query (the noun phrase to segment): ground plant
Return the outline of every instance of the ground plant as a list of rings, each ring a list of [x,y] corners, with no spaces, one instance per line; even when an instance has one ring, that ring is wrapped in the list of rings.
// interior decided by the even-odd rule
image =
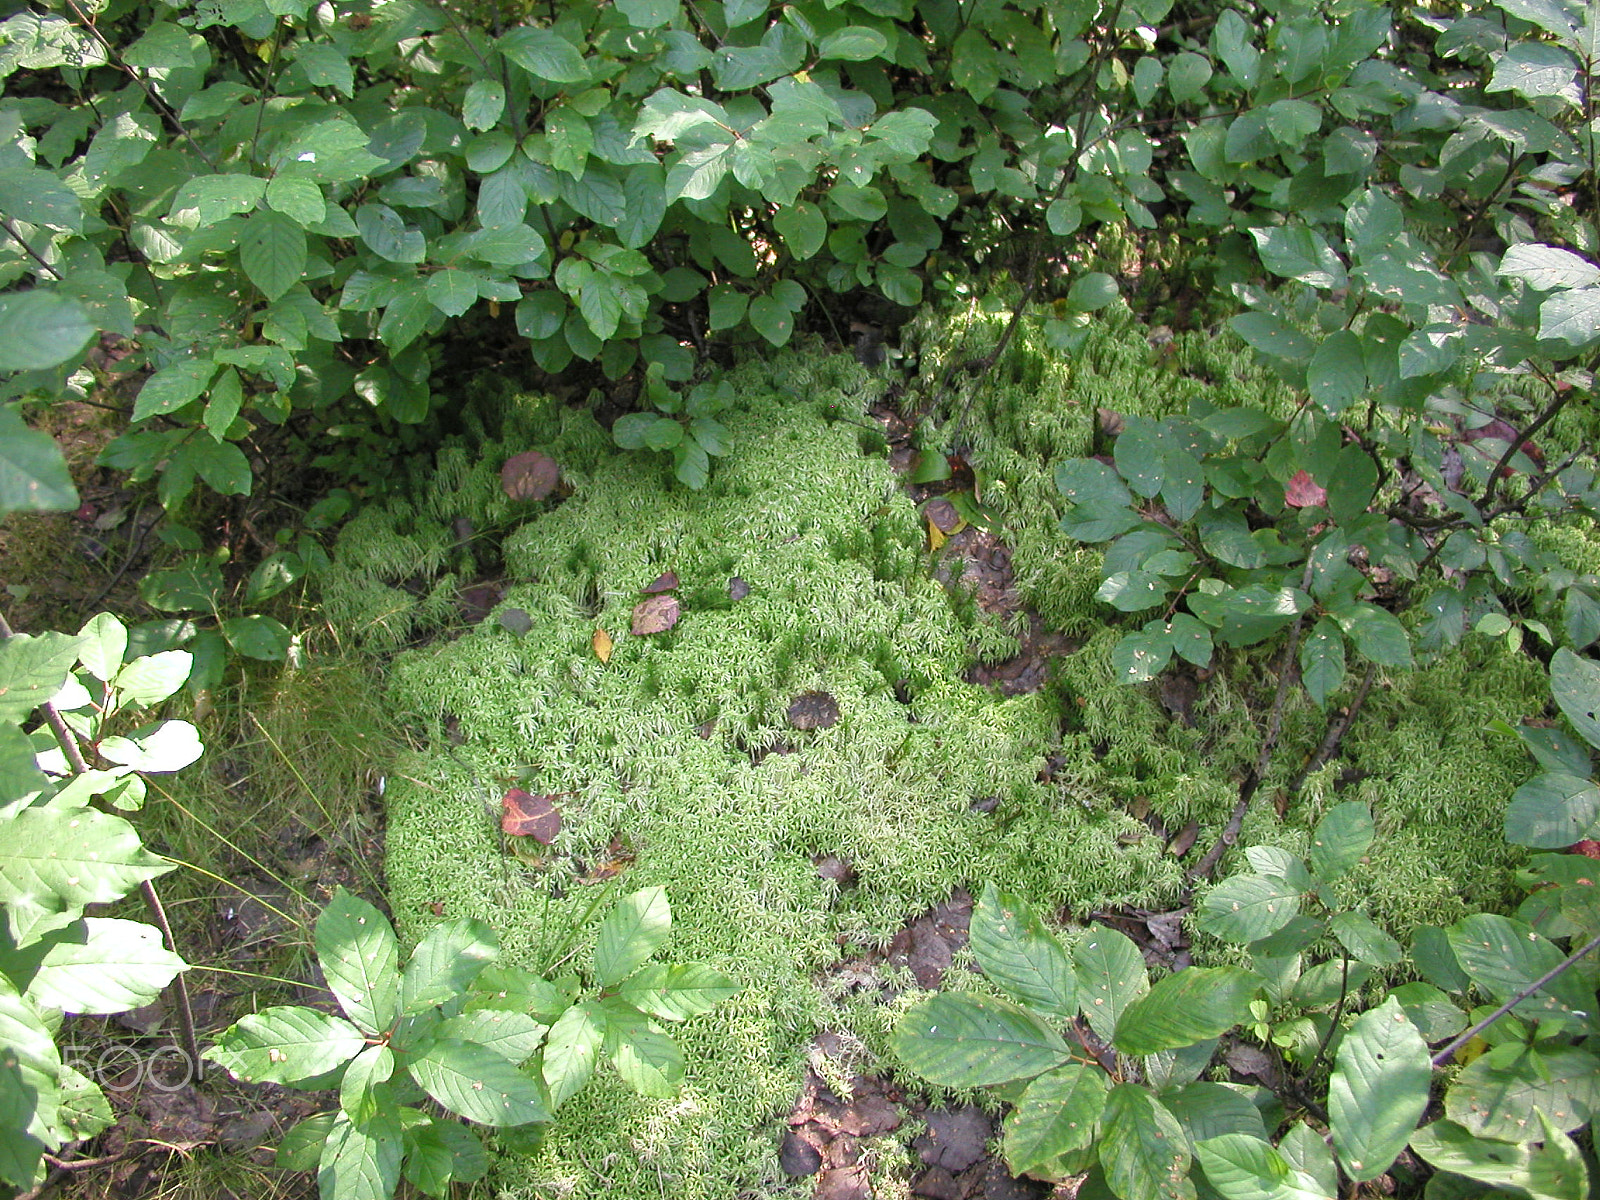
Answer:
[[[162,553],[138,587],[164,626],[97,616],[78,633],[0,633],[0,1183],[25,1190],[62,1145],[106,1128],[112,1110],[55,1047],[61,1013],[111,1013],[184,981],[153,880],[172,866],[140,844],[144,779],[200,757],[198,729],[155,706],[220,691],[233,658],[295,664],[309,631],[384,659],[386,699],[417,739],[390,776],[389,918],[341,891],[317,923],[317,954],[342,1013],[280,1005],[238,1020],[208,1053],[239,1077],[339,1092],[281,1151],[340,1200],[479,1180],[490,1159],[461,1118],[493,1128],[507,1195],[782,1191],[763,1122],[793,1097],[812,1031],[839,1024],[860,1049],[947,1088],[996,1087],[1010,1168],[1121,1197],[1326,1198],[1397,1180],[1441,1200],[1495,1187],[1559,1200],[1588,1194],[1597,921],[1582,845],[1598,840],[1600,497],[1592,377],[1600,341],[1600,9],[1577,0],[1430,5],[1369,0],[798,0],[565,0],[512,6],[450,0],[40,0],[0,20],[0,508],[75,511],[83,495],[44,428],[71,402],[117,410],[100,477],[154,495]],[[966,885],[976,893],[971,949],[986,979],[927,999],[863,966],[911,915]],[[1158,902],[1191,912],[1200,964],[1151,980],[1134,942],[1104,925],[1061,936],[1043,916]],[[1034,617],[1067,641],[1041,689],[997,698],[977,677],[1037,643]],[[1009,541],[1010,591],[949,574],[946,538],[966,530]],[[495,809],[507,778],[538,791],[550,836],[510,841]],[[1223,1055],[1246,1044],[1273,1059],[1277,1085],[1222,1083]],[[695,966],[659,965],[671,891]],[[577,938],[619,874],[635,889],[601,923],[592,955]],[[97,915],[138,887],[156,926]],[[1190,864],[1146,819],[1208,836]],[[945,493],[953,522],[907,500],[904,482]],[[689,1017],[682,1051],[659,1024]]]
[[[202,755],[196,727],[179,718],[138,723],[138,717],[180,689],[189,675],[191,656],[181,649],[142,653],[130,644],[128,629],[114,616],[100,613],[78,634],[5,632],[0,644],[0,763],[0,898],[6,919],[0,938],[0,1184],[24,1191],[43,1178],[42,1156],[106,1129],[114,1118],[99,1084],[63,1061],[55,1038],[64,1014],[111,1014],[149,1004],[185,970],[152,882],[175,866],[143,847],[137,828],[122,813],[137,812],[145,798],[145,774],[181,771]],[[135,889],[142,890],[156,924],[85,914],[86,907],[114,902]],[[193,1028],[187,1029],[187,1050],[195,1051]]]
[[[344,1016],[302,1006],[277,1006],[249,1015],[222,1033],[206,1055],[240,1079],[318,1090],[338,1088],[338,1109],[306,1119],[286,1136],[277,1157],[283,1166],[316,1171],[323,1200],[365,1200],[392,1196],[402,1178],[429,1195],[448,1195],[452,1184],[480,1179],[488,1162],[479,1138],[455,1118],[519,1133],[521,1146],[536,1147],[538,1130],[592,1074],[603,1048],[627,1084],[648,1097],[673,1097],[683,1076],[682,1050],[656,1023],[701,1015],[738,990],[727,977],[706,968],[648,963],[670,937],[671,913],[664,891],[656,887],[623,898],[597,929],[591,993],[581,1000],[582,982],[575,973],[548,978],[526,970],[492,966],[499,943],[493,929],[473,917],[439,925],[418,943],[401,968],[394,929],[375,907],[344,892],[334,897],[316,921],[318,960]],[[444,1116],[417,1106],[431,1100]],[[534,1068],[518,1069],[536,1055]]]

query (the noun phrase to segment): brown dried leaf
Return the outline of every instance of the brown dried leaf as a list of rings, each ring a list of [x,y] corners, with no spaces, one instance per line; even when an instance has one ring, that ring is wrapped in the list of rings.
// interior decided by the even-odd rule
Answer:
[[[1325,506],[1327,502],[1326,490],[1314,482],[1309,473],[1302,469],[1296,472],[1289,481],[1285,490],[1285,505],[1299,508]]]
[[[642,590],[642,594],[651,595],[669,592],[679,587],[679,581],[675,572],[670,570],[663,573]]]
[[[742,601],[751,593],[748,583],[740,577],[736,576],[729,579],[728,587],[730,599],[735,602]]]
[[[556,463],[546,455],[537,451],[526,451],[509,458],[501,469],[502,488],[510,499],[522,501],[542,500],[552,492],[559,481],[560,471]]]
[[[658,594],[650,597],[635,607],[632,612],[631,631],[635,637],[661,633],[671,629],[678,621],[680,613],[679,601],[676,597],[666,594]]]
[[[614,647],[614,642],[606,630],[597,627],[592,636],[591,643],[594,654],[602,664],[608,663]]]
[[[554,803],[559,794],[536,795],[519,788],[511,788],[502,797],[502,829],[506,834],[519,837],[531,837],[545,846],[551,844],[560,831],[562,823],[560,812]]]

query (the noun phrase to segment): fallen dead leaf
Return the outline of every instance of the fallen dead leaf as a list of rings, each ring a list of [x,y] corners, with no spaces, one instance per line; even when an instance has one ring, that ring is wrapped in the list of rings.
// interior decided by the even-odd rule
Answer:
[[[603,628],[596,628],[592,636],[591,643],[594,654],[602,664],[608,663],[614,647],[613,639]]]
[[[519,788],[511,788],[502,797],[503,813],[501,827],[506,834],[519,837],[531,837],[545,846],[551,844],[560,831],[562,822],[560,812],[555,803],[559,794],[536,795]]]
[[[653,595],[672,591],[679,587],[679,579],[674,571],[669,570],[661,574],[642,590],[642,594]]]
[[[654,595],[637,605],[632,611],[631,631],[634,636],[643,636],[661,633],[671,629],[679,620],[680,608],[678,599],[668,594]]]
[[[731,601],[737,602],[746,598],[750,592],[749,584],[739,576],[730,578],[728,586]]]
[[[930,516],[927,520],[929,548],[931,552],[937,552],[947,540],[946,536]]]
[[[806,731],[829,728],[835,724],[839,717],[839,708],[836,700],[829,693],[821,691],[809,691],[795,697],[787,712],[789,723],[797,730]]]
[[[559,481],[560,471],[555,461],[539,451],[527,451],[513,456],[505,462],[501,470],[502,487],[508,497],[514,500],[529,501],[543,499],[553,491]]]

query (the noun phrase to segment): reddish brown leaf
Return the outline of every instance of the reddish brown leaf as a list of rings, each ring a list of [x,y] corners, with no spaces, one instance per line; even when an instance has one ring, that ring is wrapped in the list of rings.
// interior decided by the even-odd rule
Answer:
[[[528,501],[543,499],[553,491],[559,481],[560,470],[556,463],[546,455],[537,451],[527,451],[509,458],[502,467],[501,475],[503,491],[513,500]]]
[[[543,845],[551,844],[560,831],[562,822],[560,812],[555,804],[556,794],[533,795],[520,788],[512,788],[505,793],[502,800],[502,829],[507,835],[532,837]]]
[[[663,573],[642,590],[642,594],[651,595],[669,592],[679,587],[679,581],[674,571],[668,571]]]
[[[653,595],[635,607],[632,612],[631,631],[635,637],[661,633],[671,629],[678,621],[680,613],[679,602],[676,597],[666,594]]]
[[[1285,502],[1287,506],[1299,508],[1325,506],[1327,502],[1327,494],[1325,489],[1315,483],[1311,476],[1304,470],[1299,470],[1290,479],[1285,490]]]
[[[837,702],[830,694],[820,691],[809,691],[795,697],[787,713],[790,724],[798,730],[805,731],[830,728],[837,722],[840,714]]]

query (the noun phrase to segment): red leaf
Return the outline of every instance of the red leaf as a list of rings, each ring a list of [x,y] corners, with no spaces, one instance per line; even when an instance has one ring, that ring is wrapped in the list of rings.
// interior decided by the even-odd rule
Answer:
[[[534,795],[518,788],[512,788],[505,793],[502,800],[502,829],[507,835],[532,837],[543,845],[551,844],[560,831],[562,823],[560,812],[554,803],[556,795]]]
[[[1299,508],[1325,506],[1327,502],[1327,494],[1325,489],[1315,483],[1306,470],[1299,470],[1289,481],[1285,490],[1285,502],[1287,506]]]
[[[671,629],[678,622],[680,611],[679,602],[675,596],[662,594],[652,596],[635,607],[632,612],[631,631],[633,635],[640,636],[661,633]]]
[[[652,595],[671,591],[679,587],[679,581],[674,571],[669,570],[658,577],[642,590],[642,594]]]

